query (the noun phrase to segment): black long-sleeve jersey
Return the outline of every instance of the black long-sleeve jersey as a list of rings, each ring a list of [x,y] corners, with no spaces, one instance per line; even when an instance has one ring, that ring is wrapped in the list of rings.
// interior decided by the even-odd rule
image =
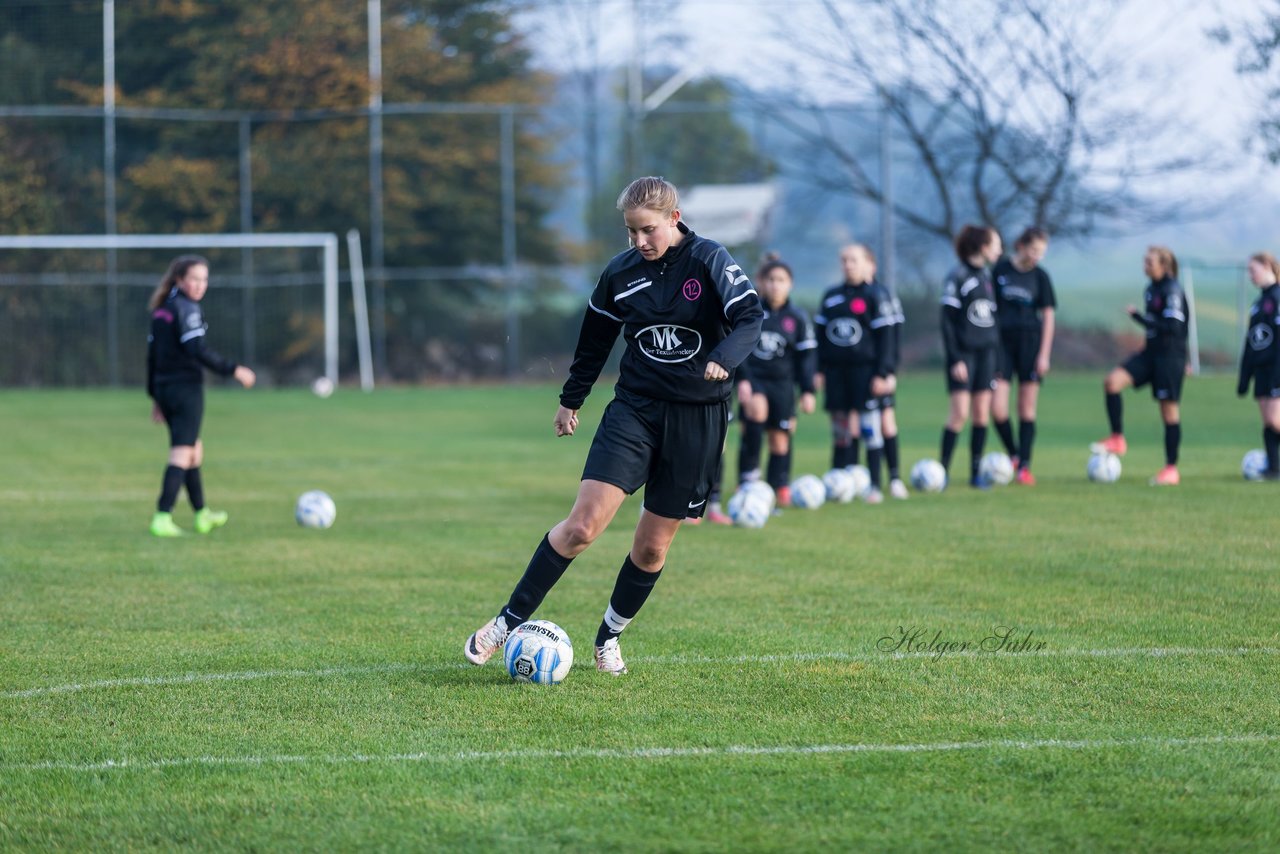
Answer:
[[[1268,373],[1270,382],[1280,383],[1280,284],[1273,284],[1262,291],[1250,310],[1250,324],[1246,334],[1240,363],[1238,393],[1245,394],[1255,373]]]
[[[1007,257],[998,261],[992,272],[996,293],[998,327],[1003,331],[1039,331],[1042,327],[1041,311],[1046,308],[1056,308],[1056,299],[1051,280],[1047,272],[1037,265],[1027,272],[1020,271]]]
[[[162,305],[153,311],[148,339],[147,374],[147,393],[154,398],[155,385],[169,383],[203,383],[203,367],[223,376],[232,376],[238,364],[223,357],[208,347],[206,343],[207,325],[204,320],[199,304],[174,287]]]
[[[972,267],[963,262],[953,270],[944,281],[941,317],[941,328],[947,364],[951,365],[961,360],[966,353],[996,347],[1000,344],[994,286],[985,269]]]
[[[732,373],[747,357],[759,338],[763,312],[758,295],[748,277],[720,243],[696,235],[682,223],[677,224],[684,238],[655,261],[647,261],[634,247],[616,256],[604,270],[587,305],[573,362],[559,400],[567,409],[579,409],[595,383],[620,332],[627,346],[621,360],[617,388],[655,399],[673,402],[710,403],[728,400],[732,387],[731,380],[712,382],[704,379],[706,365],[713,360]]]
[[[739,377],[751,381],[774,382],[794,382],[803,393],[813,393],[815,389],[814,377],[816,366],[815,359],[817,348],[813,327],[806,312],[789,301],[777,309],[765,308],[759,340],[753,350],[740,368]]]
[[[1154,354],[1186,355],[1190,311],[1180,284],[1175,279],[1167,277],[1159,281],[1150,282],[1144,291],[1144,310],[1131,315],[1134,321],[1146,329],[1146,349]]]
[[[818,362],[821,367],[860,364],[873,364],[876,376],[885,377],[892,373],[892,328],[895,318],[892,299],[882,286],[874,282],[856,285],[846,282],[829,288],[823,295],[815,322],[818,345]]]

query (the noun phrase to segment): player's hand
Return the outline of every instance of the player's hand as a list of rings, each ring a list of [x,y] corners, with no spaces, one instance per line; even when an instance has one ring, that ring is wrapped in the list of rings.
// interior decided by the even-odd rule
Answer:
[[[955,382],[963,383],[968,381],[969,377],[966,363],[962,361],[957,361],[951,366],[950,373]]]
[[[155,423],[164,423],[164,416],[158,404],[153,404],[151,415],[151,420]]]
[[[1135,306],[1131,305],[1127,305],[1126,310],[1127,314],[1133,317],[1139,316],[1139,313]]]
[[[233,376],[245,389],[252,388],[256,382],[256,375],[254,371],[246,366],[240,365],[235,368]]]
[[[1036,372],[1039,377],[1043,378],[1050,372],[1050,359],[1046,356],[1037,357],[1036,366]]]
[[[729,373],[723,366],[713,361],[708,361],[704,375],[704,379],[711,381],[722,381],[728,379]]]
[[[815,394],[810,392],[806,392],[801,395],[800,406],[802,413],[807,414],[812,414],[816,408],[816,401]]]
[[[896,389],[896,378],[893,374],[885,377],[873,377],[870,388],[872,395],[877,397],[892,394]]]
[[[554,421],[554,428],[557,437],[572,436],[579,425],[578,410],[572,410],[561,405],[558,409]]]

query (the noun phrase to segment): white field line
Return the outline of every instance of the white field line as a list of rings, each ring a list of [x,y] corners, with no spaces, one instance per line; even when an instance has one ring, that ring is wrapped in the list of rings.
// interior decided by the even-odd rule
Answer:
[[[1134,748],[1180,748],[1206,746],[1276,743],[1280,735],[1261,733],[1194,737],[1146,737],[1127,739],[1005,739],[956,742],[881,744],[772,745],[737,745],[718,747],[667,747],[546,750],[468,751],[379,754],[202,756],[147,759],[117,759],[94,762],[54,761],[0,764],[0,772],[49,771],[94,772],[117,770],[153,770],[193,766],[216,767],[280,765],[333,765],[419,763],[452,764],[492,761],[553,760],[632,760],[776,756],[926,753],[938,752],[1058,749],[1071,751]]]
[[[672,655],[668,656],[638,656],[631,659],[635,663],[686,665],[709,664],[765,664],[825,661],[863,663],[897,660],[921,659],[934,661],[953,658],[1161,658],[1185,657],[1280,656],[1280,648],[1263,647],[1211,648],[1179,647],[1149,648],[1052,649],[1003,652],[968,650],[939,654],[935,652],[844,653],[840,652],[729,656]],[[0,698],[13,699],[119,688],[164,686],[205,683],[249,681],[284,678],[314,678],[381,673],[411,672],[424,673],[468,669],[471,665],[460,662],[445,664],[392,663],[373,665],[338,666],[313,669],[277,669],[133,677],[0,691]]]

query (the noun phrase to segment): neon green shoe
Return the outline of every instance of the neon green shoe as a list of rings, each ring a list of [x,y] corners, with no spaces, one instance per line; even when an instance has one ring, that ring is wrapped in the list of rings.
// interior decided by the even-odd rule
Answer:
[[[201,534],[206,534],[217,528],[226,524],[228,520],[228,514],[223,511],[216,511],[204,508],[195,513],[194,520],[194,527],[196,531]]]
[[[150,530],[151,534],[157,537],[180,537],[186,533],[174,523],[171,513],[165,512],[156,512],[153,517],[150,526]]]

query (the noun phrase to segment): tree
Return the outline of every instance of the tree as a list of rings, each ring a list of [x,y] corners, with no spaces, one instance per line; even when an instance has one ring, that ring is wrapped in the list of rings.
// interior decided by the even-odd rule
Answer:
[[[1208,33],[1211,39],[1236,49],[1236,69],[1239,75],[1259,84],[1259,114],[1255,127],[1257,137],[1263,145],[1266,156],[1273,163],[1280,163],[1280,2],[1272,1],[1251,11],[1251,15],[1230,17]]]

